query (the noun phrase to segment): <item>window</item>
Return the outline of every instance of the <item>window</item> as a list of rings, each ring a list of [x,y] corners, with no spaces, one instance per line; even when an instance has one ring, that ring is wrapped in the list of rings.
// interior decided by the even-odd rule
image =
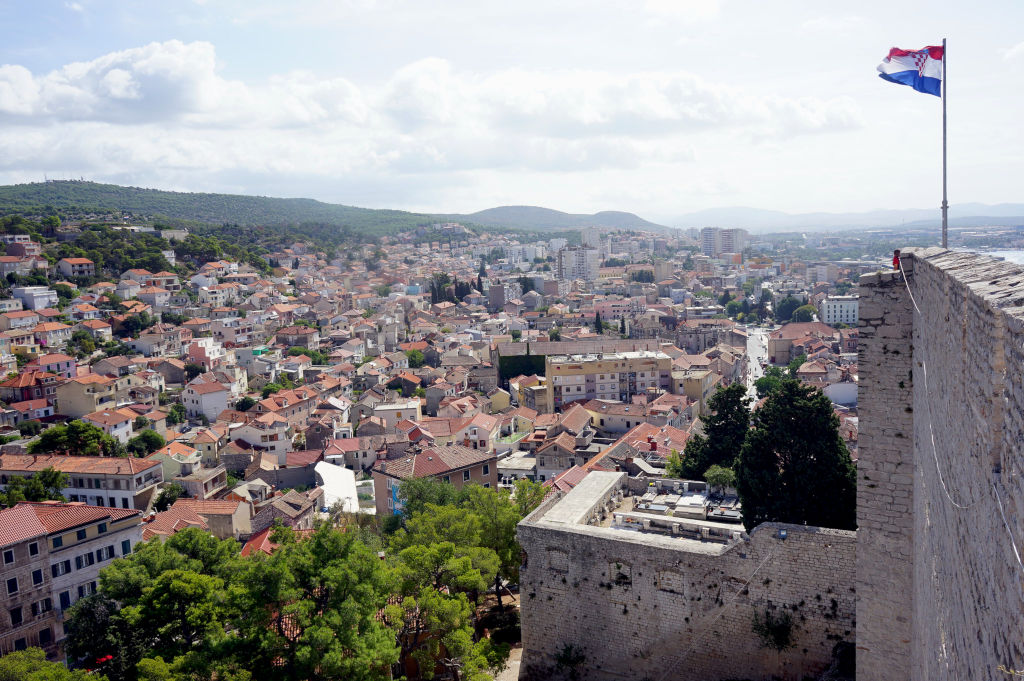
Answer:
[[[16,640],[14,646],[16,651],[22,651],[27,649],[27,642],[26,638],[21,638]]]
[[[22,612],[22,608],[20,606],[15,608],[10,609],[11,627],[17,627],[21,625],[23,620]]]
[[[121,552],[123,556],[129,555],[131,551],[131,545],[130,540],[123,540],[121,543]]]
[[[100,523],[98,526],[98,532],[102,534],[106,532],[107,530],[107,524],[105,523]]]
[[[489,475],[489,465],[484,463],[483,468],[483,475],[485,476]]]
[[[484,488],[489,488],[490,486],[489,482],[485,483],[483,485]]]
[[[59,596],[59,605],[62,610],[66,609],[71,606],[70,591],[62,591]]]
[[[82,540],[86,539],[86,537],[87,533],[85,529],[81,529],[76,532],[76,539],[78,540]]]
[[[443,481],[447,483],[451,483],[450,476],[445,475],[447,476],[443,476]]]
[[[33,542],[29,544],[29,556],[37,556],[39,553],[39,547],[37,542]]]
[[[67,574],[71,572],[71,563],[69,559],[62,562],[54,564],[51,568],[52,577],[56,577]]]
[[[13,563],[15,559],[14,552],[13,550],[5,550],[3,553],[3,559],[4,565],[7,565]]]
[[[39,631],[39,642],[40,646],[47,645],[52,642],[52,634],[51,629],[48,627]]]
[[[469,481],[470,479],[470,471],[467,470],[463,472],[463,481]]]
[[[44,579],[43,573],[41,569],[37,569],[32,572],[32,579],[33,585],[39,585],[43,583]]]
[[[62,547],[63,542],[62,537],[55,537],[53,540],[53,548],[56,549]]]
[[[18,583],[17,578],[11,578],[6,581],[7,588],[7,592],[9,595],[18,592]]]

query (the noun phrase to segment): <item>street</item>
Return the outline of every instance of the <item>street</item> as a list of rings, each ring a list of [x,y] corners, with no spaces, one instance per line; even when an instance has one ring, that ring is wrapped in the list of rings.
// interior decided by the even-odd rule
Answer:
[[[747,356],[748,365],[747,378],[748,396],[756,400],[757,396],[754,382],[765,373],[760,364],[767,361],[767,336],[771,329],[759,327],[748,327]]]

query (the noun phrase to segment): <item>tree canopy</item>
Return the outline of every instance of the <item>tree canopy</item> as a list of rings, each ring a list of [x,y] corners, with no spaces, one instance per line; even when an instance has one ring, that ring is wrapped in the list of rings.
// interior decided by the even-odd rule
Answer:
[[[813,321],[815,316],[817,313],[817,309],[812,305],[802,305],[794,310],[792,316],[792,322],[809,322]]]
[[[21,501],[43,501],[47,500],[66,501],[61,491],[68,485],[69,475],[53,468],[48,467],[27,477],[11,476],[4,491],[0,491],[0,506],[13,506]]]
[[[753,425],[741,449],[735,467],[736,485],[743,508],[744,524],[748,530],[761,522],[774,521],[815,525],[843,529],[854,529],[856,522],[856,480],[854,464],[838,430],[839,425],[830,400],[818,389],[788,378],[783,379],[778,389],[770,393],[766,401],[753,415]]]
[[[731,467],[747,436],[750,420],[750,401],[744,385],[737,383],[720,389],[708,400],[709,414],[703,418],[705,435],[694,435],[687,441],[683,457],[674,457],[670,460],[667,472],[670,476],[701,480],[710,466]]]
[[[72,455],[103,456],[116,456],[123,457],[128,455],[124,445],[98,427],[81,420],[76,420],[65,424],[52,426],[44,431],[39,438],[28,445],[28,454],[41,454],[56,453]]]

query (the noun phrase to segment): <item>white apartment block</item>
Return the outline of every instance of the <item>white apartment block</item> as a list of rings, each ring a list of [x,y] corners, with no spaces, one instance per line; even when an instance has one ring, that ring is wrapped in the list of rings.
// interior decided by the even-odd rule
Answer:
[[[592,281],[597,278],[599,266],[599,254],[596,248],[584,246],[575,246],[561,249],[558,253],[558,266],[559,278],[565,280],[577,280]]]
[[[831,325],[842,323],[852,326],[856,326],[858,322],[858,298],[855,294],[847,296],[833,296],[827,297],[819,304],[819,315],[821,322]]]

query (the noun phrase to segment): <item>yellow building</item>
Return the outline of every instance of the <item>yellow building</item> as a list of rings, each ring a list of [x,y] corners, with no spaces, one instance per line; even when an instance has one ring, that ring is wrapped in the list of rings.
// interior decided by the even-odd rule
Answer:
[[[91,413],[116,406],[116,380],[96,374],[89,374],[84,376],[73,378],[64,383],[57,386],[55,412],[61,415],[79,418]]]
[[[703,369],[694,370],[676,371],[672,372],[673,393],[678,394],[684,394],[695,403],[694,408],[695,416],[702,416],[706,414],[708,401],[715,391],[717,383],[717,375],[711,371]]]
[[[628,352],[587,354],[583,355],[551,355],[546,358],[546,376],[549,386],[548,406],[555,412],[565,404],[579,400],[601,399],[628,402],[634,394],[668,392],[672,390],[672,360],[668,355],[659,351],[634,351]]]

